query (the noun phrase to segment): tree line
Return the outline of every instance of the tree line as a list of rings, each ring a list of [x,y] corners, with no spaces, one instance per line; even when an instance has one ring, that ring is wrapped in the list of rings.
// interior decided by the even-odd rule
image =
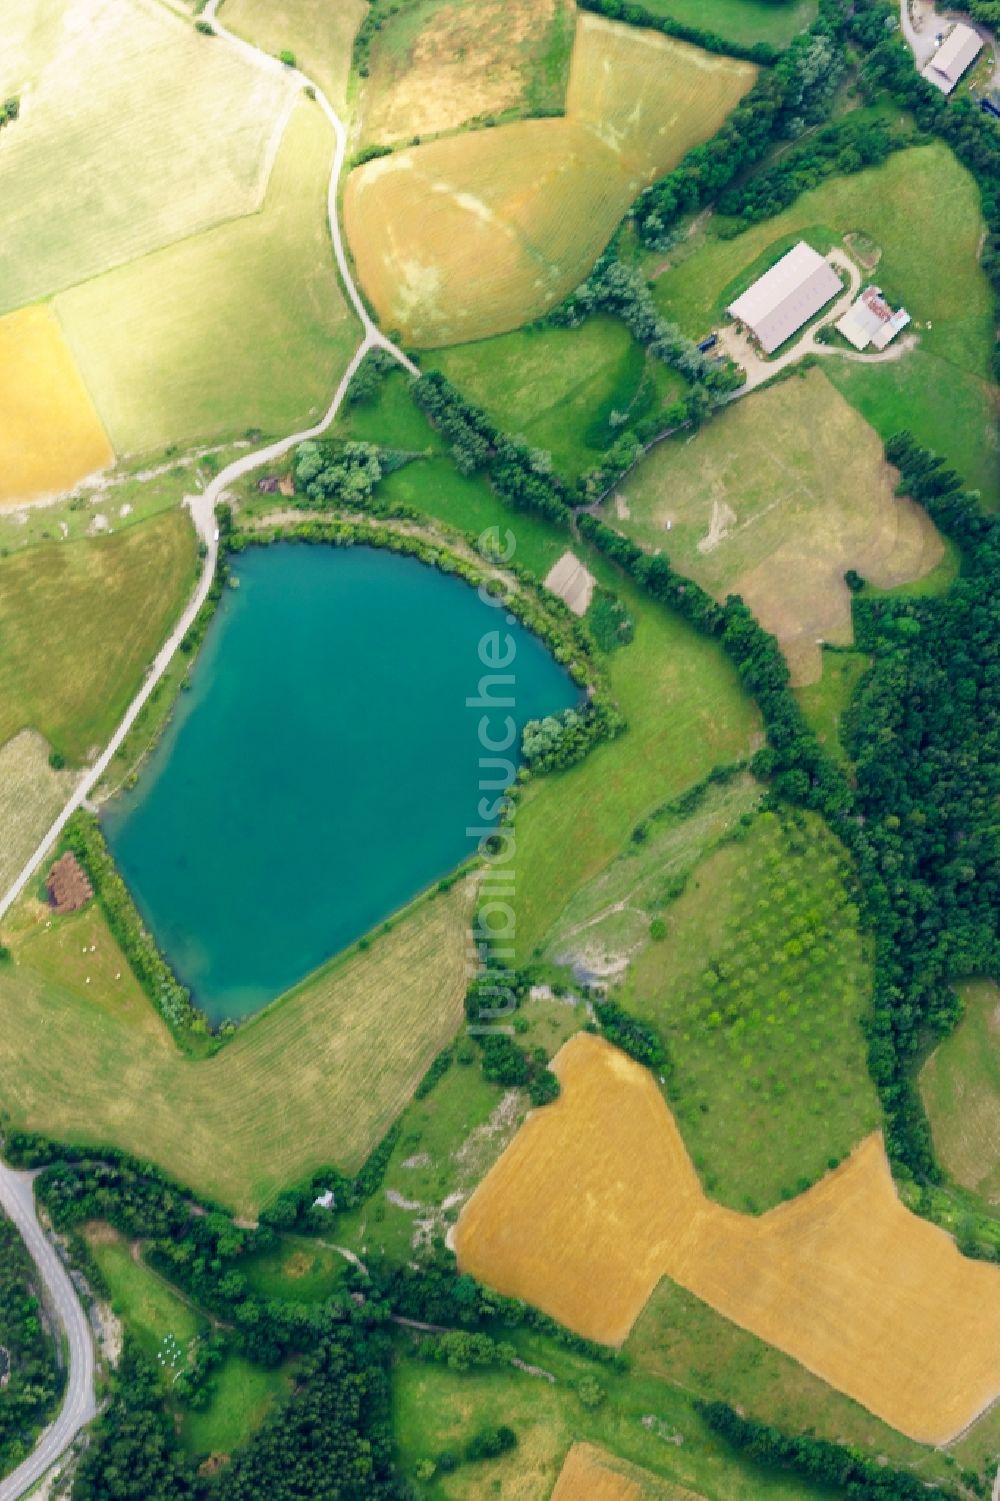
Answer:
[[[44,1325],[37,1287],[37,1273],[16,1227],[0,1212],[0,1394],[0,1477],[16,1467],[32,1450],[38,1433],[51,1417],[64,1388],[65,1376],[57,1361],[54,1339]]]
[[[578,0],[578,8],[630,25],[660,32],[665,35],[697,46],[712,53],[725,54],[764,65],[773,64],[780,55],[780,50],[765,42],[744,45],[704,27],[691,25],[665,15],[652,12],[645,6],[630,0]],[[788,0],[769,0],[778,7]]]

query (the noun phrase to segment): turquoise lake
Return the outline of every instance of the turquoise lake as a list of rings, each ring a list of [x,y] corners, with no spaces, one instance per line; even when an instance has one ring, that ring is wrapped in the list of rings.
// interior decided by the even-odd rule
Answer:
[[[251,550],[234,561],[239,588],[227,590],[172,722],[141,773],[137,788],[110,803],[102,819],[107,840],[147,924],[196,1002],[215,1021],[253,1012],[358,938],[461,862],[478,840],[480,793],[480,709],[466,706],[490,671],[479,659],[480,642],[492,631],[513,638],[512,687],[514,707],[493,712],[494,734],[509,711],[518,727],[514,759],[524,722],[578,703],[579,690],[538,639],[462,581],[412,559],[368,547],[339,548],[287,543]]]

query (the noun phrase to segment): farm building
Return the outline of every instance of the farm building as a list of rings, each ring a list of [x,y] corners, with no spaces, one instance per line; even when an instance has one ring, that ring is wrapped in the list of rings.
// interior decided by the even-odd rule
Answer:
[[[911,318],[904,307],[894,312],[877,286],[866,287],[855,303],[836,323],[835,327],[857,350],[862,351],[872,344],[878,350],[884,349],[895,337],[898,332],[909,324]]]
[[[46,883],[51,905],[57,913],[62,914],[73,912],[84,906],[90,899],[93,893],[90,880],[72,852],[68,852],[53,864]]]
[[[799,242],[727,308],[728,313],[752,333],[766,353],[773,352],[842,290],[841,282],[832,265],[805,242]]]
[[[946,94],[950,93],[978,55],[984,44],[977,32],[963,23],[956,23],[932,59],[923,70],[923,76]]]

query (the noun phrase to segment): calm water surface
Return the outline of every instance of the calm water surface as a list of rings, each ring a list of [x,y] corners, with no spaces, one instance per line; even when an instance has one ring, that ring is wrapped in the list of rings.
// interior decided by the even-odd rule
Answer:
[[[540,642],[461,582],[409,558],[373,549],[282,544],[242,554],[234,566],[241,587],[227,592],[172,723],[140,777],[139,787],[108,806],[104,832],[142,913],[182,980],[214,1021],[256,1010],[456,866],[478,841],[465,831],[479,819],[479,710],[465,706],[486,670],[477,656],[482,637],[498,628],[516,641],[513,717],[519,724],[577,703],[578,690]]]

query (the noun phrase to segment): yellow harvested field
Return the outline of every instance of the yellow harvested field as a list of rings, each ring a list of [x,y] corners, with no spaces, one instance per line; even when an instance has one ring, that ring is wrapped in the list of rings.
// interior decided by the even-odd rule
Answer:
[[[733,1321],[783,1351],[900,1431],[921,1442],[941,1444],[957,1434],[1000,1394],[1000,1268],[962,1258],[949,1235],[909,1212],[898,1200],[879,1135],[868,1137],[841,1166],[804,1194],[756,1219],[708,1200],[652,1074],[597,1037],[581,1032],[563,1047],[553,1065],[563,1088],[558,1101],[533,1113],[466,1207],[455,1230],[460,1268],[506,1294],[526,1299],[581,1334],[608,1344],[621,1344],[660,1278],[667,1275]]]
[[[349,176],[344,197],[345,224],[361,281],[385,328],[399,330],[410,343],[426,347],[475,339],[509,330],[546,312],[584,278],[627,208],[644,186],[674,166],[691,146],[711,135],[755,80],[755,67],[651,33],[582,13],[578,19],[565,118],[532,120],[433,141],[368,163]]]
[[[589,1443],[580,1442],[573,1445],[567,1456],[552,1494],[551,1501],[704,1501],[701,1497],[687,1489],[668,1482]]]
[[[899,473],[885,461],[879,436],[816,368],[802,378],[786,381],[736,402],[687,442],[660,444],[629,478],[613,502],[616,525],[622,508],[628,513],[625,530],[651,552],[665,547],[674,565],[719,599],[738,592],[764,626],[776,635],[798,686],[816,681],[822,676],[821,640],[847,645],[853,641],[850,595],[843,576],[849,567],[880,588],[909,582],[929,572],[943,558],[943,542],[926,512],[908,499],[894,496]]]
[[[56,319],[47,307],[35,306],[0,318],[0,464],[0,509],[71,489],[80,479],[113,463],[113,449]]]

